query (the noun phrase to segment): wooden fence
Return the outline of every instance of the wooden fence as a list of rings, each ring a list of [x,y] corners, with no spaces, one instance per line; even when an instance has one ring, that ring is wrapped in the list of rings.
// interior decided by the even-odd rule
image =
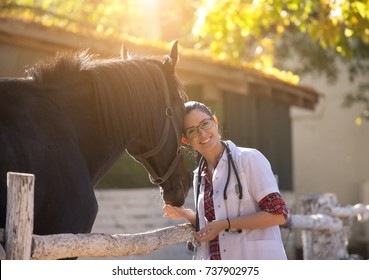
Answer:
[[[169,227],[143,233],[131,234],[102,234],[98,233],[86,234],[58,234],[43,236],[32,234],[33,228],[33,218],[34,176],[30,174],[15,173],[9,172],[7,176],[8,187],[6,229],[0,229],[0,241],[5,243],[5,248],[0,248],[0,259],[54,259],[84,256],[96,257],[115,256],[123,256],[137,254],[147,254],[155,250],[192,239],[193,227],[187,224]],[[292,214],[283,227],[291,229],[302,229],[303,253],[304,259],[350,259],[347,249],[351,226],[356,217],[359,222],[367,221],[369,217],[369,205],[359,204],[352,206],[340,207],[335,194],[314,194],[305,196],[301,200],[303,214]]]
[[[328,260],[347,259],[356,258],[356,256],[350,256],[348,252],[349,239],[351,234],[351,228],[355,219],[362,223],[369,220],[369,205],[365,205],[360,203],[350,206],[341,207],[338,202],[336,195],[332,193],[321,193],[317,194],[308,194],[300,198],[302,215],[297,214],[289,215],[289,218],[283,227],[291,230],[296,229],[302,229],[301,233],[303,249],[303,259],[308,260]]]
[[[7,175],[7,182],[8,186],[6,227],[0,231],[0,241],[5,243],[5,251],[1,246],[1,259],[55,259],[76,257],[83,256],[100,257],[109,256],[123,256],[137,254],[147,254],[158,249],[189,240],[192,236],[193,229],[191,225],[186,224],[164,228],[143,233],[133,234],[101,234],[97,233],[87,234],[61,234],[47,235],[43,236],[32,234],[33,228],[33,214],[34,182],[35,178],[32,174],[16,173],[9,172]]]

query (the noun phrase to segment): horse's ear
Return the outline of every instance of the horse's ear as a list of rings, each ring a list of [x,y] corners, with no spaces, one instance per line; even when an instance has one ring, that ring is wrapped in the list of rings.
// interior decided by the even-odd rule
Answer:
[[[123,60],[126,60],[128,57],[129,56],[128,51],[126,48],[126,46],[124,42],[123,42],[121,46],[120,55]]]
[[[174,68],[178,60],[178,41],[176,40],[172,46],[170,54],[170,57],[172,61],[172,67]]]
[[[167,55],[164,61],[164,66],[168,68],[173,73],[174,73],[175,67],[178,60],[178,41],[176,40],[172,46],[171,50],[169,55]]]

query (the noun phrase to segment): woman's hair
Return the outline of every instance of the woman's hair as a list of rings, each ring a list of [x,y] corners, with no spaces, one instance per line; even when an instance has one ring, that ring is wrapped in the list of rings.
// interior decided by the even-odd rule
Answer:
[[[196,109],[201,111],[208,115],[210,116],[208,117],[213,117],[213,112],[212,114],[211,109],[202,103],[195,101],[190,101],[185,103],[185,110],[186,114],[190,113],[191,111]]]

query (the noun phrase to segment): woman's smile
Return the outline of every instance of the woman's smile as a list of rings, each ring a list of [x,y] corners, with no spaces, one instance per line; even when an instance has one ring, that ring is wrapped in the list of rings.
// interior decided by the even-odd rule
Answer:
[[[212,136],[209,137],[204,140],[200,141],[200,144],[206,144],[210,142],[212,138]]]

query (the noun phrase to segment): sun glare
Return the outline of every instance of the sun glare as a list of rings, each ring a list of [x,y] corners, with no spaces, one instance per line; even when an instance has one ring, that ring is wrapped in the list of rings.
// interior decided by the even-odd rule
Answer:
[[[159,0],[138,0],[134,2],[134,5],[137,5],[136,8],[140,13],[141,17],[137,19],[137,23],[139,27],[145,24],[145,28],[141,28],[142,37],[144,37],[147,39],[156,39],[160,38],[160,34],[161,30],[160,31],[159,16]]]

